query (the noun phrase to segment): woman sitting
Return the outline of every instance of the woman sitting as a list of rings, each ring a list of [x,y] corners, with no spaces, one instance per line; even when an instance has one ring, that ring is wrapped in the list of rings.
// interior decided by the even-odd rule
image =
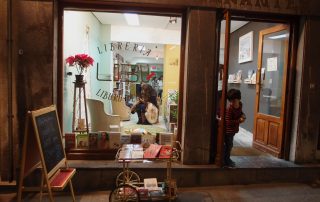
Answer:
[[[136,112],[137,112],[138,116],[139,119],[137,124],[151,125],[149,124],[151,124],[147,119],[145,115],[149,103],[152,103],[158,110],[157,99],[157,94],[155,90],[148,84],[142,84],[141,89],[141,97],[139,97],[137,98],[137,102],[132,106],[131,111],[132,114]]]

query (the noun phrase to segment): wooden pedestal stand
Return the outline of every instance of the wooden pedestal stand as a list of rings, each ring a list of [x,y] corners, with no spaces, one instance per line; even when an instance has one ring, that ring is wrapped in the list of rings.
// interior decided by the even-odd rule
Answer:
[[[75,81],[74,84],[74,91],[73,110],[72,131],[75,132],[89,132],[88,121],[87,113],[86,96],[85,86],[86,82],[82,81]],[[86,126],[82,128],[79,128],[79,121],[82,117],[81,118],[82,100],[80,99],[83,99],[84,106],[85,112],[85,120]],[[77,103],[78,105],[78,119],[77,128],[76,125],[76,115]],[[82,95],[83,92],[83,97]],[[78,100],[78,104],[77,102]]]

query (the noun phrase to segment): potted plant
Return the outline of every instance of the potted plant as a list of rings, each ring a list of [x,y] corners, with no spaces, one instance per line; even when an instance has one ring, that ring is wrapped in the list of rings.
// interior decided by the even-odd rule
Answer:
[[[178,91],[174,91],[170,93],[169,94],[169,101],[170,103],[168,104],[174,104],[174,105],[170,107],[170,112],[169,110],[170,116],[170,122],[176,123],[178,118],[178,107],[179,93]]]
[[[93,59],[93,58],[86,54],[77,54],[74,56],[70,56],[66,59],[66,63],[70,66],[75,66],[77,70],[78,74],[79,75],[75,75],[76,77],[76,82],[83,82],[83,73],[87,71],[87,67],[88,68],[93,65],[94,60]]]

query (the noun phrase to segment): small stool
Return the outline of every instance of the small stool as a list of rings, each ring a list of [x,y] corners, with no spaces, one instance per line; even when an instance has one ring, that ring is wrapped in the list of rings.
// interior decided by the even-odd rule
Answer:
[[[119,125],[109,125],[111,133],[112,132],[120,132],[120,128]]]

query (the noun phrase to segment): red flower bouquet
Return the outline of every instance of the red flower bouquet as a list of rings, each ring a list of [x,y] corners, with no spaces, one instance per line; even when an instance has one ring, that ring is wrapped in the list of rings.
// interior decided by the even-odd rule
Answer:
[[[77,70],[80,76],[83,72],[87,70],[87,68],[88,68],[93,65],[94,60],[89,55],[85,54],[77,54],[74,56],[70,56],[66,59],[66,63],[70,66],[76,66]]]

